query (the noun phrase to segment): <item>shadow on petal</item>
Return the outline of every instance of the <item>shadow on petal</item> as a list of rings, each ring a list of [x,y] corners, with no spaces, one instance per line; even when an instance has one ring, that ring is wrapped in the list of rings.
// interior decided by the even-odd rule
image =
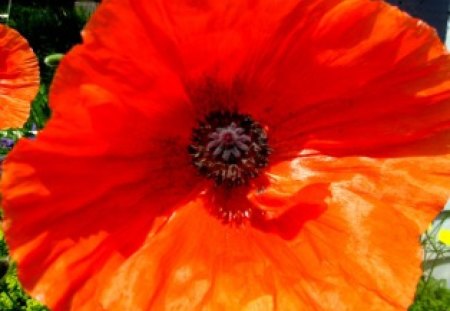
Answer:
[[[325,212],[327,208],[326,199],[330,194],[327,184],[315,184],[304,188],[292,196],[289,200],[297,201],[294,205],[275,217],[263,217],[255,218],[252,223],[254,227],[265,232],[275,234],[286,240],[291,240],[297,237],[297,236],[307,222],[317,219],[321,214]]]

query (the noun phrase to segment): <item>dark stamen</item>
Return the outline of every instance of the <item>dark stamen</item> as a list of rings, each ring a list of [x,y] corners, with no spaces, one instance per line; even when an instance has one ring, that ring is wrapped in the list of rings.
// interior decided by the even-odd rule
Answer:
[[[243,115],[236,113],[220,111],[211,113],[207,116],[204,121],[200,122],[198,127],[193,130],[192,143],[188,149],[191,156],[193,164],[201,174],[215,181],[217,185],[224,185],[227,187],[233,187],[245,184],[248,184],[249,180],[258,176],[262,168],[266,167],[268,163],[268,158],[270,151],[266,134],[261,125],[253,120],[247,115]]]

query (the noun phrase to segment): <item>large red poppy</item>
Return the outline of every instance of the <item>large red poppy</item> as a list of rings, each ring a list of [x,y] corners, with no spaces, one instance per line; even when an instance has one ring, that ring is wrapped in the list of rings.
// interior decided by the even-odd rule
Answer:
[[[0,129],[22,127],[28,118],[30,111],[30,104],[37,93],[39,86],[39,71],[38,62],[36,57],[25,38],[24,38],[15,30],[0,24]]]
[[[196,0],[104,0],[85,31],[83,44],[74,48],[62,61],[51,92],[52,118],[35,141],[21,141],[6,160],[2,186],[6,233],[13,257],[18,261],[20,278],[31,294],[55,310],[377,310],[405,310],[411,302],[421,270],[419,235],[443,206],[450,190],[450,60],[433,29],[381,1],[353,0]]]

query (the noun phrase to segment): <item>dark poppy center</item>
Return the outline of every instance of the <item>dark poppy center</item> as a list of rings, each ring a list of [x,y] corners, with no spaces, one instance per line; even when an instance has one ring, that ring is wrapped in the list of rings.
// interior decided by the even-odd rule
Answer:
[[[266,133],[262,126],[248,115],[224,111],[210,113],[204,120],[200,121],[197,127],[193,129],[192,138],[192,143],[188,149],[193,164],[203,176],[214,180],[217,185],[223,185],[227,187],[233,187],[241,185],[248,184],[249,180],[258,176],[263,168],[268,165],[268,158],[270,150]]]

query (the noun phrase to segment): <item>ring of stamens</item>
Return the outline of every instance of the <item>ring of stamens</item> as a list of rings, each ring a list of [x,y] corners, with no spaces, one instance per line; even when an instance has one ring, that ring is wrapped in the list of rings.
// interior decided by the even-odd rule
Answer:
[[[206,116],[205,120],[200,122],[197,128],[193,129],[192,142],[188,149],[191,156],[193,164],[203,176],[214,180],[217,185],[224,185],[227,187],[233,187],[249,183],[250,179],[257,177],[260,173],[261,169],[268,165],[268,157],[270,153],[267,136],[265,131],[261,125],[253,120],[250,116],[231,112],[215,112]]]

